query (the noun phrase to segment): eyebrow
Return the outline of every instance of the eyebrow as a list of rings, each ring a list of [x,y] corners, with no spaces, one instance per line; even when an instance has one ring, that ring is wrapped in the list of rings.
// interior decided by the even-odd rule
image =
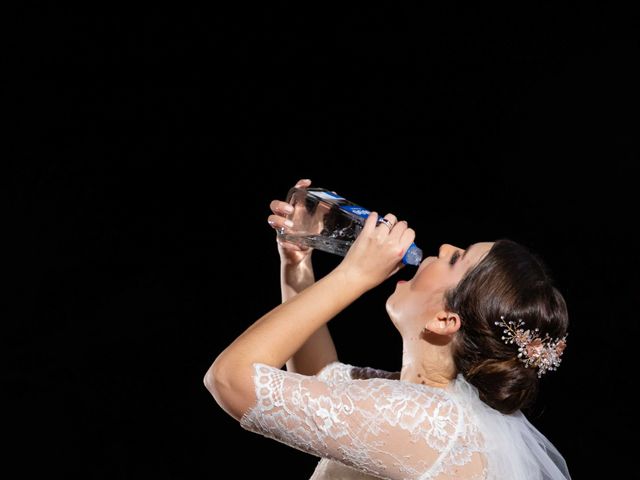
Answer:
[[[465,250],[461,258],[462,259],[464,259],[467,254],[471,248],[472,248],[474,244],[470,244]]]

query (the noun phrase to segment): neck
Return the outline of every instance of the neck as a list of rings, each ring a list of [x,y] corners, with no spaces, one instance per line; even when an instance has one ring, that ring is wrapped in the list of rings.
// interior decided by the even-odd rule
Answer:
[[[437,338],[431,338],[436,334],[428,333],[426,335],[413,338],[403,338],[403,359],[400,379],[404,381],[443,388],[447,386],[455,377],[457,373],[450,349],[450,338],[436,335]]]

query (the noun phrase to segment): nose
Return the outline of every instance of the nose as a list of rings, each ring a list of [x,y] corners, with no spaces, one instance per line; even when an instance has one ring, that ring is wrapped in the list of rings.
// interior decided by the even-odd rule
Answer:
[[[439,249],[439,252],[438,257],[445,257],[454,252],[452,251],[458,250],[458,248],[452,245],[448,244],[442,244]]]

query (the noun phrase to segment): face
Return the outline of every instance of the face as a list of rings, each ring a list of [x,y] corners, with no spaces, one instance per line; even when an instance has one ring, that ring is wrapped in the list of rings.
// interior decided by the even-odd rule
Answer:
[[[388,299],[386,305],[388,313],[401,334],[415,334],[423,329],[427,320],[434,317],[438,312],[444,310],[444,295],[447,290],[457,285],[467,272],[479,263],[488,252],[493,244],[492,242],[484,242],[471,245],[466,250],[447,244],[441,246],[437,257],[428,257],[422,261],[413,278],[409,281],[399,281],[394,292]]]

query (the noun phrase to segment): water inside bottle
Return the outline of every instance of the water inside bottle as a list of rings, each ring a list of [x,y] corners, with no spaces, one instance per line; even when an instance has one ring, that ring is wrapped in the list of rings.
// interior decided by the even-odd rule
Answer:
[[[304,246],[344,256],[346,254],[353,242],[339,239],[339,238],[328,237],[321,235],[297,235],[284,233],[280,235],[280,239],[302,246]]]
[[[345,203],[350,203],[343,199],[324,198],[314,192],[301,189],[292,189],[288,197],[288,201],[294,208],[294,212],[287,217],[294,225],[278,232],[281,239],[298,245],[305,246],[344,256],[361,230],[364,220],[342,210],[340,206]]]

